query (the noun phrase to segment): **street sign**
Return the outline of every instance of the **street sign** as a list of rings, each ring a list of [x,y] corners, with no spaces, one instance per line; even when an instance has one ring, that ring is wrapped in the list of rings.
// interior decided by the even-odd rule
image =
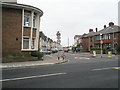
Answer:
[[[61,36],[60,32],[58,31],[56,35],[59,36]]]
[[[60,41],[62,40],[57,40],[58,43],[62,42]]]
[[[61,37],[59,36],[57,36],[57,39],[61,39]]]
[[[103,41],[101,39],[100,43],[103,44]]]

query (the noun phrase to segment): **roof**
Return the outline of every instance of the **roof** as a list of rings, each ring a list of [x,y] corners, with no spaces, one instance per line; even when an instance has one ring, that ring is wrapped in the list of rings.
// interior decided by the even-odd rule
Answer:
[[[94,35],[95,33],[96,32],[91,32],[86,35],[82,37],[90,37]]]
[[[76,35],[75,34],[74,39],[78,37],[81,37],[81,35]]]
[[[100,35],[100,33],[105,34],[109,34],[115,32],[113,33],[117,32],[120,32],[120,26],[114,25],[113,26],[107,27],[97,32],[91,32],[84,36],[85,37],[92,37],[90,36]]]
[[[35,10],[40,13],[41,17],[43,15],[43,11],[40,9],[36,7],[28,5],[15,3],[6,2],[2,2],[2,7],[9,7],[16,8],[20,9],[25,8],[29,10]]]
[[[97,35],[101,33],[103,34],[107,34],[115,32],[120,32],[120,27],[115,25],[113,26],[107,27],[95,33],[94,35]]]

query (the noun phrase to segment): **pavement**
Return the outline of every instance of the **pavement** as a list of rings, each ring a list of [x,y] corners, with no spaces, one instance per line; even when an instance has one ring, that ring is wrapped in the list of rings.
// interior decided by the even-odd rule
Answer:
[[[19,62],[5,63],[0,63],[0,69],[7,69],[18,68],[22,68],[34,66],[40,66],[51,65],[63,63],[67,62],[69,60],[63,59],[65,60],[62,59],[58,60],[56,56],[55,58],[53,55],[45,55],[44,58],[44,60],[36,61],[31,61]]]

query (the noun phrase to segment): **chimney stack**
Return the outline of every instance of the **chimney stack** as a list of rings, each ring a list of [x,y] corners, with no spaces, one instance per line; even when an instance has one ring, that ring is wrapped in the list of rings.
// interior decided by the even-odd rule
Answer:
[[[98,32],[98,28],[94,29],[97,31],[95,32]]]
[[[106,27],[106,25],[104,25],[104,30]]]
[[[93,29],[89,29],[89,33],[94,31],[93,30]]]
[[[114,24],[115,23],[111,22],[109,23],[109,27],[112,26],[114,26]]]

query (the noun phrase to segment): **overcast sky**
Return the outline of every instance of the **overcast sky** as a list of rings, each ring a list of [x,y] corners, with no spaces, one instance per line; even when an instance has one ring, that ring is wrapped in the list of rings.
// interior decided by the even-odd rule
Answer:
[[[74,41],[74,36],[77,35],[81,35],[88,32],[91,27],[95,31],[96,26],[99,30],[103,29],[103,25],[107,25],[107,27],[109,22],[114,22],[116,26],[117,24],[118,26],[118,3],[120,0],[17,0],[19,4],[20,3],[30,5],[37,7],[43,11],[44,13],[42,17],[41,18],[41,23],[40,30],[43,31],[44,34],[49,37],[55,41],[56,41],[56,32],[59,31],[60,31],[62,35],[61,38],[61,43],[63,46],[67,46],[68,44],[68,37],[69,39],[69,44],[72,45],[73,45]]]

